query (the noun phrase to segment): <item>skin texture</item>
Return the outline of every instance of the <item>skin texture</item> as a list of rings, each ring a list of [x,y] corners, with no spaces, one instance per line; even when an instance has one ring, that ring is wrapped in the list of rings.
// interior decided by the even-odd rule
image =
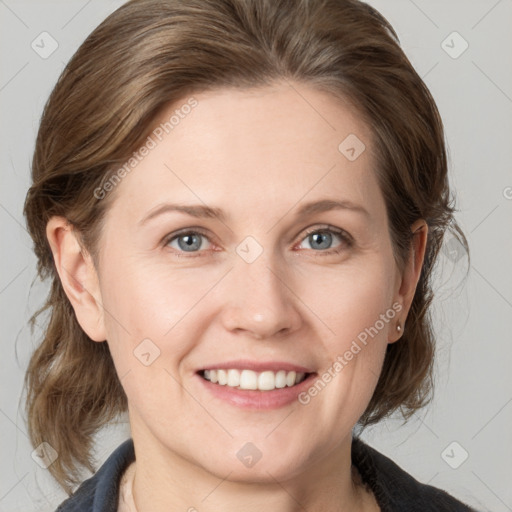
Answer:
[[[350,106],[305,85],[278,83],[273,87],[243,91],[223,89],[194,95],[199,104],[110,192],[116,194],[103,228],[97,269],[64,218],[53,217],[46,228],[58,271],[81,326],[93,341],[107,341],[129,402],[129,418],[136,451],[135,500],[139,512],[196,509],[200,512],[242,510],[379,510],[372,496],[352,481],[350,463],[351,430],[367,406],[376,385],[388,343],[399,342],[398,321],[403,325],[418,281],[425,250],[427,224],[421,219],[410,228],[416,234],[408,263],[400,273],[394,261],[384,200],[374,174],[370,132]],[[273,410],[245,410],[212,396],[195,373],[213,363],[236,359],[289,361],[322,374],[364,329],[373,325],[395,302],[402,308],[307,406],[296,402]],[[166,202],[207,205],[224,209],[227,219],[195,218],[184,213],[168,212],[138,225],[149,212]],[[365,207],[369,216],[340,208],[297,219],[296,212],[304,203],[328,198],[349,200]],[[333,233],[331,245],[320,250],[305,230],[327,225],[347,231],[353,239],[352,246]],[[202,247],[194,252],[181,250],[177,239],[165,245],[165,237],[185,228],[203,229]],[[349,134],[356,134],[367,148],[355,161],[349,161],[337,148]],[[160,356],[147,367],[132,352],[146,338],[159,348]],[[249,264],[235,250],[250,235],[264,251]],[[247,442],[253,443],[263,455],[253,467],[245,467],[236,454]],[[168,119],[177,105],[171,106],[154,123]]]

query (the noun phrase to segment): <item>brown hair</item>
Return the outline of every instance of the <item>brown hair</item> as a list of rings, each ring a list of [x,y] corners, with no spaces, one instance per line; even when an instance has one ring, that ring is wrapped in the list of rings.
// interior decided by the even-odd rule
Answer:
[[[372,7],[354,0],[131,0],[112,14],[89,35],[63,71],[45,107],[39,129],[32,166],[33,183],[26,197],[25,213],[38,260],[38,275],[43,279],[50,277],[53,283],[46,303],[31,320],[45,310],[50,318],[43,339],[30,361],[25,378],[28,431],[34,447],[46,440],[60,455],[48,469],[68,494],[79,480],[81,467],[94,471],[91,454],[94,433],[127,408],[127,399],[114,368],[107,343],[92,342],[82,330],[61,285],[45,233],[46,224],[52,215],[64,216],[79,233],[87,250],[94,256],[103,216],[113,196],[98,201],[94,193],[145,139],[157,114],[166,106],[196,92],[224,87],[248,88],[269,85],[280,79],[309,84],[354,104],[372,131],[377,175],[385,199],[396,262],[402,269],[411,244],[411,224],[422,217],[430,229],[423,268],[401,340],[388,346],[384,366],[374,394],[359,424],[366,427],[399,409],[406,419],[431,399],[434,336],[428,307],[432,301],[431,274],[447,228],[469,253],[466,239],[453,217],[454,209],[447,176],[447,162],[442,122],[432,96],[400,48],[397,35],[387,21]]]

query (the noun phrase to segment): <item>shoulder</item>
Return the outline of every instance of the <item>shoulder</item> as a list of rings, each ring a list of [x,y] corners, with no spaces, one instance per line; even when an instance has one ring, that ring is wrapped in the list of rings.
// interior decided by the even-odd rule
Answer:
[[[380,507],[383,512],[405,511],[410,512],[418,511],[425,512],[476,512],[475,510],[438,488],[420,483],[390,459],[368,445],[358,438],[354,436],[352,446],[352,462],[357,468],[363,480],[373,492]]]
[[[117,507],[120,481],[124,471],[135,459],[133,440],[130,438],[117,447],[100,468],[92,477],[82,483],[75,492],[58,507],[56,512],[117,512]]]

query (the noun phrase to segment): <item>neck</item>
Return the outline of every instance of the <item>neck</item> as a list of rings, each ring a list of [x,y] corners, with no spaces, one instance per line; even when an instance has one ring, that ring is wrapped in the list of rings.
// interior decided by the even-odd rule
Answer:
[[[257,478],[249,479],[237,475],[236,468],[223,474],[208,471],[194,462],[165,447],[145,430],[144,435],[132,426],[132,436],[134,440],[136,457],[133,495],[137,512],[166,512],[170,510],[181,510],[191,512],[235,511],[258,512],[262,510],[273,510],[281,512],[297,512],[305,510],[319,510],[330,512],[379,510],[372,496],[363,489],[357,473],[351,465],[351,435],[347,437],[335,450],[331,450],[328,456],[311,462],[288,478],[277,479],[261,467]]]

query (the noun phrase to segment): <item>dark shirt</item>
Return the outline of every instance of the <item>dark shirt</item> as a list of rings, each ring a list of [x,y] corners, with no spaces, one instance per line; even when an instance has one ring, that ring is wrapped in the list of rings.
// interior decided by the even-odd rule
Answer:
[[[391,460],[354,436],[352,446],[352,461],[358,470],[364,482],[373,492],[382,512],[475,512],[475,510],[452,497],[444,491],[431,486],[421,484]],[[129,438],[114,451],[94,475],[82,483],[74,493],[58,507],[56,512],[117,512],[120,481],[124,471],[135,459],[133,440]]]

